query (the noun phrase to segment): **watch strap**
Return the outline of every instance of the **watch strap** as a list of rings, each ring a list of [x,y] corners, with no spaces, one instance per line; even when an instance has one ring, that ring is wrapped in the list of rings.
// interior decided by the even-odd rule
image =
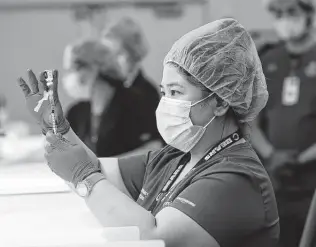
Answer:
[[[100,181],[106,179],[106,178],[102,173],[98,172],[97,172],[95,173],[94,173],[90,175],[86,178],[84,179],[84,183],[86,184],[88,191],[87,196],[90,195],[91,192],[95,185]]]

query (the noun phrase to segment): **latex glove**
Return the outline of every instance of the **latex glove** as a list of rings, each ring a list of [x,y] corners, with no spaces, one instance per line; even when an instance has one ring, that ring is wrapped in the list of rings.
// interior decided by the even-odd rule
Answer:
[[[53,172],[66,181],[71,182],[75,187],[80,182],[93,173],[97,172],[101,172],[100,164],[98,159],[92,160],[87,153],[85,149],[81,146],[77,144],[73,144],[64,138],[59,134],[56,135],[49,131],[46,136],[45,157],[47,161],[49,166]]]
[[[18,78],[18,83],[24,94],[26,100],[26,104],[29,111],[33,117],[41,127],[42,131],[44,135],[49,131],[53,129],[51,114],[51,108],[50,103],[48,99],[48,88],[46,82],[44,78],[44,72],[40,73],[39,79],[41,83],[39,83],[35,75],[32,70],[28,70],[28,78],[29,80],[28,85],[23,78]],[[54,69],[53,78],[53,91],[55,107],[55,116],[57,128],[57,132],[61,134],[65,134],[69,131],[70,127],[69,123],[64,116],[62,108],[59,100],[58,93],[58,71]]]

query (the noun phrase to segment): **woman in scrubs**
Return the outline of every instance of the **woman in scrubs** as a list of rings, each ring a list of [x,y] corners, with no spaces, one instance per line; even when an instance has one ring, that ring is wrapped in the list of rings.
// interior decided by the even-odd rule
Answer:
[[[42,101],[38,113],[33,110],[42,98],[46,85],[42,74],[40,87],[33,73],[29,71],[29,85],[20,77],[19,83],[25,95],[28,107],[41,126],[47,141],[45,156],[52,171],[73,185],[75,191],[84,198],[92,212],[104,227],[139,226],[141,239],[162,239],[168,247],[202,246],[219,247],[251,247],[276,246],[279,234],[279,225],[277,208],[274,194],[269,177],[249,142],[249,124],[258,114],[267,102],[268,96],[265,80],[255,46],[249,34],[235,19],[223,19],[205,25],[186,34],[175,43],[165,58],[163,76],[161,87],[162,98],[156,111],[157,128],[168,145],[162,149],[149,152],[144,154],[121,158],[98,158],[80,142],[63,116],[57,93],[57,71],[54,78],[58,135],[52,135],[49,102]]]

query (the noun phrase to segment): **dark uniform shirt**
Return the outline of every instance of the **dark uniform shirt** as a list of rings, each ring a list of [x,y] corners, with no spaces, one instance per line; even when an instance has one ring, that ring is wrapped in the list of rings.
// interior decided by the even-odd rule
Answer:
[[[217,154],[207,161],[204,161],[190,171],[187,176],[165,194],[154,208],[152,206],[164,186],[179,165],[184,165],[190,160],[190,155],[168,146],[161,150],[142,155],[137,155],[118,159],[122,177],[128,190],[139,205],[150,211],[155,215],[165,207],[174,207],[190,217],[215,238],[221,247],[272,247],[276,245],[279,234],[279,222],[275,196],[267,173],[249,143],[242,143],[228,148]]]
[[[161,140],[156,124],[155,111],[159,102],[159,96],[157,91],[143,75],[140,71],[131,88],[120,87],[115,89],[116,90],[113,98],[100,117],[96,117],[91,115],[91,106],[90,102],[80,102],[70,108],[67,115],[67,118],[73,130],[84,143],[100,157],[106,157],[118,155],[127,152],[131,151],[144,145],[146,142],[154,140]]]
[[[270,96],[266,107],[263,113],[264,119],[266,123],[266,133],[269,140],[276,149],[291,149],[301,151],[306,149],[316,142],[316,50],[316,45],[305,54],[297,55],[291,55],[286,49],[283,43],[276,45],[263,53],[261,57],[262,64]]]

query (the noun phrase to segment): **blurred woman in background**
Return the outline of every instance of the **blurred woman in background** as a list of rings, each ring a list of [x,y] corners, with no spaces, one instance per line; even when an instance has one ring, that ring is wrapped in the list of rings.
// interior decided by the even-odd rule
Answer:
[[[128,17],[125,17],[111,24],[103,31],[102,42],[112,47],[112,49],[115,53],[120,67],[120,71],[123,75],[124,79],[124,87],[132,89],[139,94],[140,97],[146,98],[147,104],[144,105],[144,111],[149,112],[155,110],[159,102],[159,97],[157,89],[154,85],[156,85],[156,83],[149,81],[144,75],[142,68],[142,63],[148,53],[148,44],[142,31],[140,26],[135,21]]]
[[[83,40],[72,45],[66,48],[64,66],[67,71],[63,81],[64,86],[68,94],[79,101],[68,110],[67,118],[73,130],[87,146],[99,156],[111,156],[118,155],[129,152],[135,152],[146,149],[159,148],[161,144],[155,122],[155,117],[152,109],[145,108],[144,105],[150,105],[153,100],[149,101],[137,92],[131,89],[124,87],[124,77],[120,67],[117,62],[117,58],[116,54],[112,52],[112,48],[96,40]]]

